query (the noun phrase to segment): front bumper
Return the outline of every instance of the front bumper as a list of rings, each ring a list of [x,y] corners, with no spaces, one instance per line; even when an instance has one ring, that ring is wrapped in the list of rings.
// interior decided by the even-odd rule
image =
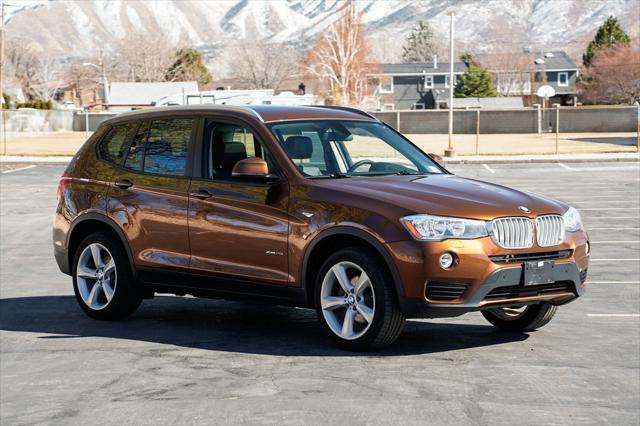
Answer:
[[[399,297],[402,310],[407,317],[433,318],[458,316],[467,312],[502,306],[538,303],[544,301],[558,305],[570,302],[583,294],[586,288],[585,282],[589,256],[587,249],[588,236],[585,232],[568,233],[564,244],[551,248],[534,247],[523,250],[505,250],[496,246],[490,238],[471,240],[452,240],[428,243],[411,241],[391,243],[387,245],[398,267],[404,293]],[[537,286],[523,286],[523,261],[500,262],[495,259],[507,255],[511,256],[541,254],[551,251],[563,251],[567,254],[554,260],[553,284]],[[428,288],[433,284],[440,285],[444,292],[448,292],[447,285],[458,285],[460,294],[450,298],[435,298]],[[439,267],[438,258],[444,251],[454,253],[458,260],[457,265],[448,270]]]

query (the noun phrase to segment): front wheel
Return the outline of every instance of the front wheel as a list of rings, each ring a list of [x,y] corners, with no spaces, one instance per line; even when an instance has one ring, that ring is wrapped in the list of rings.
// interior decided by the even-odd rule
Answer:
[[[505,307],[486,310],[482,311],[482,315],[492,324],[496,327],[502,330],[512,332],[522,332],[535,330],[545,325],[551,321],[557,310],[557,306],[545,302],[534,305],[515,307]]]
[[[378,349],[392,344],[401,334],[405,319],[401,312],[389,273],[376,256],[365,249],[355,248],[348,248],[336,252],[325,261],[320,271],[316,285],[316,305],[319,318],[325,330],[337,344],[346,349],[353,350]]]
[[[132,314],[138,307],[142,300],[141,294],[135,287],[128,259],[119,241],[112,234],[105,232],[97,232],[88,236],[80,243],[74,259],[73,280],[75,296],[83,311],[89,316],[95,319],[107,320],[124,318]]]

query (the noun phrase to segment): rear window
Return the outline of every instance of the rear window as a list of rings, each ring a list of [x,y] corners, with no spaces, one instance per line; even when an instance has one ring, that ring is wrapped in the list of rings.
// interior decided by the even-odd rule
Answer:
[[[187,150],[195,119],[174,119],[172,120],[157,120],[152,122],[148,137],[145,145],[144,164],[143,172],[148,173],[167,175],[184,175],[186,170]]]
[[[101,159],[116,164],[121,164],[128,143],[136,127],[135,122],[121,125],[114,126],[102,140],[99,145],[99,154]]]

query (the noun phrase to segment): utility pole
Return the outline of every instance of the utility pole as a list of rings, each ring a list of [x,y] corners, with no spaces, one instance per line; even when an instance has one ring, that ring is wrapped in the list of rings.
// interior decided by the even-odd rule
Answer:
[[[7,147],[5,109],[9,106],[4,104],[4,82],[3,78],[4,72],[4,55],[5,33],[5,18],[4,13],[5,9],[5,5],[4,1],[0,0],[0,97],[2,97],[2,102],[0,102],[0,112],[2,116],[1,119],[3,138],[3,146],[2,155],[6,155]]]
[[[449,89],[449,112],[448,121],[449,119],[448,128],[448,148],[444,151],[445,157],[451,157],[455,156],[455,151],[453,147],[453,113],[454,73],[454,65],[455,61],[454,52],[454,19],[455,13],[451,10],[448,14],[450,17],[450,52]]]

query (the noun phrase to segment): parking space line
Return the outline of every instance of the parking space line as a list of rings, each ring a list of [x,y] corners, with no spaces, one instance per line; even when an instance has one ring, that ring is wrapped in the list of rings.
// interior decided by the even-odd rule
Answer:
[[[640,243],[640,240],[624,240],[616,241],[610,240],[608,241],[591,241],[592,244],[613,244],[622,243],[626,244],[633,243]]]
[[[631,317],[636,318],[640,317],[640,314],[587,314],[588,317]]]
[[[494,170],[489,166],[487,164],[483,164],[483,167],[487,170],[492,173],[495,173],[495,170]]]
[[[2,174],[6,174],[16,172],[34,168],[38,166],[35,165],[29,165],[27,166],[9,170],[2,171]]]
[[[636,227],[588,227],[588,231],[595,230],[640,230],[640,228]]]
[[[640,210],[640,207],[607,207],[603,208],[581,208],[578,210],[585,211],[591,211],[610,210]]]
[[[575,169],[566,165],[567,164],[562,163],[558,162],[560,163],[557,163],[557,165],[568,170],[570,170],[574,171]]]
[[[614,258],[608,259],[603,258],[599,259],[590,259],[589,262],[639,262],[640,258]]]

